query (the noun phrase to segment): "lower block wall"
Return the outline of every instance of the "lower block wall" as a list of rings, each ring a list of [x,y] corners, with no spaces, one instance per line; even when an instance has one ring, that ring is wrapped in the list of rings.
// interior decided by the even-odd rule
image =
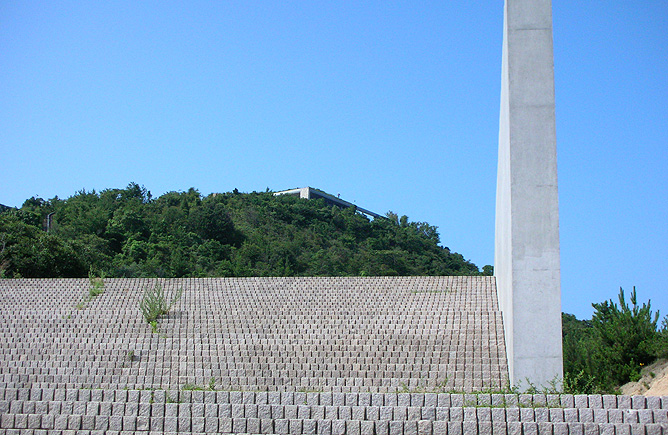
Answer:
[[[135,432],[225,433],[382,434],[459,434],[478,433],[501,434],[668,434],[668,397],[579,395],[511,394],[276,392],[228,391],[201,391],[49,389],[18,389],[8,388],[0,392],[0,433],[64,434],[69,433],[85,434]]]

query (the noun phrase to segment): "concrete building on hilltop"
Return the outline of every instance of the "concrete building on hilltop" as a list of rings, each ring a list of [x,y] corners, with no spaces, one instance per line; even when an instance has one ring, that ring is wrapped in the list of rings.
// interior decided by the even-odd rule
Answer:
[[[321,190],[310,187],[305,187],[275,192],[274,195],[290,195],[297,196],[304,199],[323,199],[326,204],[333,205],[343,208],[356,207],[357,211],[374,218],[385,217],[360,207],[347,201],[343,200],[338,197],[327,193]]]

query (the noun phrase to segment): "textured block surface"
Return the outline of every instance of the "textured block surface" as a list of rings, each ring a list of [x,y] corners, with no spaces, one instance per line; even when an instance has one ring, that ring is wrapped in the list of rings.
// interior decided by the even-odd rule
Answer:
[[[493,278],[481,277],[405,278],[272,278],[160,280],[169,295],[183,287],[183,297],[153,333],[137,309],[143,289],[157,283],[151,279],[106,279],[104,293],[77,310],[76,305],[87,291],[88,280],[0,280],[0,434],[5,433],[241,433],[365,434],[658,433],[668,433],[668,398],[633,398],[626,396],[517,394],[482,394],[477,391],[498,389],[508,382],[501,318],[498,310]],[[462,393],[445,393],[443,389],[459,389]]]
[[[508,383],[502,320],[496,301],[494,277],[379,277],[373,278],[255,278],[155,280],[145,279],[106,279],[104,293],[78,309],[77,305],[88,292],[88,279],[0,280],[0,382],[7,388],[38,388],[61,391],[65,388],[152,389],[212,388],[234,390],[231,403],[246,403],[253,393],[241,394],[241,390],[294,392],[294,396],[282,397],[296,405],[311,404],[318,398],[313,392],[330,391],[347,393],[344,399],[349,406],[368,406],[376,392],[500,388]],[[143,290],[159,282],[169,296],[182,287],[184,295],[171,311],[158,321],[157,333],[143,320],[139,306]],[[423,406],[425,397],[405,395],[406,406]]]

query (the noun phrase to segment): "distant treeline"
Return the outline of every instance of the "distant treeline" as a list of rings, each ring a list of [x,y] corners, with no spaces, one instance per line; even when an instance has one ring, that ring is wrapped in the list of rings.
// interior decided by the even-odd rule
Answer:
[[[48,200],[34,197],[26,200],[20,209],[5,209],[0,212],[0,277],[84,277],[91,273],[113,277],[298,276],[395,275],[477,275],[483,273],[472,263],[441,245],[437,228],[424,222],[409,222],[407,217],[388,212],[387,218],[370,219],[351,208],[344,209],[326,205],[323,200],[306,200],[290,196],[274,196],[271,192],[245,193],[233,192],[203,196],[194,187],[184,192],[168,192],[155,199],[143,186],[131,182],[125,189],[107,189],[99,192],[83,190],[66,199],[53,198]],[[491,266],[486,266],[483,274],[491,274]]]

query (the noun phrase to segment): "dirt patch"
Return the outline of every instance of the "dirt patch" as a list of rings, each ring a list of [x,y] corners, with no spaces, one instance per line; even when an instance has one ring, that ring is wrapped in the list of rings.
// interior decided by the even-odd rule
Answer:
[[[642,369],[641,374],[641,379],[636,382],[629,382],[621,387],[622,394],[629,395],[662,396],[668,395],[668,359],[662,359]]]

